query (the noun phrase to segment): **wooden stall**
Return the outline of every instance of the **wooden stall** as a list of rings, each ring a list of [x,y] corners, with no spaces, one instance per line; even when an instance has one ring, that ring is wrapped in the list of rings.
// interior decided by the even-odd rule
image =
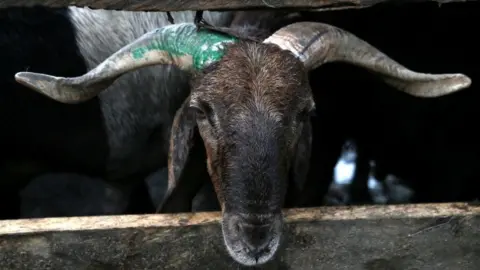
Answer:
[[[172,11],[195,10],[215,10],[238,9],[267,8],[288,8],[329,10],[333,8],[363,8],[372,6],[377,4],[391,2],[400,2],[396,0],[138,0],[134,1],[122,0],[71,0],[67,1],[61,0],[2,0],[0,3],[0,8],[19,6],[27,6],[40,5],[54,7],[74,6],[83,7],[87,6],[94,9],[122,10],[135,11]],[[455,2],[478,1],[476,0],[402,0],[401,3],[427,2],[448,3]]]
[[[286,220],[284,248],[280,251],[277,259],[263,268],[268,269],[328,269],[403,270],[410,269],[435,270],[439,269],[478,270],[480,265],[480,205],[461,203],[443,204],[402,205],[353,207],[331,207],[307,209],[293,209],[285,211]],[[101,269],[242,269],[229,257],[224,247],[219,220],[219,213],[195,213],[171,215],[117,216],[58,218],[5,221],[0,221],[0,269],[62,269],[66,270]]]
[[[466,203],[341,207],[330,207],[286,210],[285,240],[276,260],[266,265],[264,269],[327,269],[404,270],[408,269],[429,270],[480,270],[480,204]],[[105,269],[242,269],[225,251],[220,225],[220,213],[207,213],[110,216],[32,219],[0,221],[0,269],[60,269],[64,270]],[[118,10],[149,11],[214,10],[256,8],[293,8],[326,10],[340,8],[362,8],[385,2],[394,2],[387,0],[164,0],[145,0],[137,1],[115,0],[2,0],[0,8],[19,6],[41,5],[54,7],[73,6]],[[459,2],[467,0],[429,0],[440,3]],[[406,0],[403,2],[420,2],[423,0]]]

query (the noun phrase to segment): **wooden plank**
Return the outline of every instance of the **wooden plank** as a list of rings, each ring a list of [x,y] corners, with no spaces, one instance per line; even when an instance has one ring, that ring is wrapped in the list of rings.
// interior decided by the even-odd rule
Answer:
[[[364,269],[368,270],[393,269],[449,269],[480,270],[480,206],[466,203],[449,204],[400,205],[357,207],[335,207],[304,209],[292,209],[285,211],[287,223],[285,230],[287,240],[277,259],[263,269]],[[113,216],[0,221],[0,269],[202,269],[241,269],[226,253],[219,224],[220,213],[181,214],[173,215]]]
[[[76,6],[81,7],[87,6],[94,9],[126,10],[133,11],[173,11],[196,10],[215,10],[238,9],[265,8],[297,8],[320,9],[331,9],[332,7],[353,8],[369,7],[384,2],[400,2],[397,0],[137,0],[135,1],[121,0],[29,0],[2,0],[0,3],[0,8],[39,5],[54,7]],[[476,0],[403,0],[402,3],[413,2],[429,2],[448,3],[455,2],[478,1]]]

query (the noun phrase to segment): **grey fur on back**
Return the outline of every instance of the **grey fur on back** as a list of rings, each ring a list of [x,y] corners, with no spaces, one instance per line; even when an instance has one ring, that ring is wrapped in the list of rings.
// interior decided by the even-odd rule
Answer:
[[[188,74],[172,66],[154,66],[141,69],[127,74],[118,79],[113,85],[99,95],[110,151],[107,166],[108,178],[115,178],[142,171],[150,171],[166,165],[170,128],[176,110],[189,93]],[[84,58],[89,71],[116,51],[147,32],[169,24],[166,12],[139,12],[96,10],[85,8],[70,7],[70,15],[77,32],[76,37],[80,52]],[[213,25],[228,26],[232,20],[232,12],[204,12],[204,18]],[[193,22],[195,11],[172,12],[175,23],[186,22]]]

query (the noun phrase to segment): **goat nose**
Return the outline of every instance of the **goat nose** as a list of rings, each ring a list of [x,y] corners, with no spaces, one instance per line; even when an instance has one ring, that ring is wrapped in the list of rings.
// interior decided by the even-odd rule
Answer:
[[[257,225],[246,223],[242,223],[239,227],[241,231],[242,238],[245,245],[249,250],[251,252],[255,253],[264,251],[266,249],[272,238],[270,234],[272,226],[271,224],[263,225]]]

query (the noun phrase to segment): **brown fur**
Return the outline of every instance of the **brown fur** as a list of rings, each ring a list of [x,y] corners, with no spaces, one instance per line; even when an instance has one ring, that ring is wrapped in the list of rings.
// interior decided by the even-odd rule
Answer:
[[[232,255],[238,260],[248,264],[255,257],[257,261],[269,260],[276,250],[282,222],[281,211],[285,203],[294,201],[286,198],[288,193],[295,195],[302,189],[308,170],[311,139],[311,128],[308,115],[315,108],[308,78],[308,73],[301,62],[290,53],[272,45],[245,41],[228,47],[222,60],[213,64],[194,76],[191,95],[177,112],[173,126],[169,162],[169,192],[162,211],[172,211],[172,201],[178,202],[178,198],[172,199],[181,187],[188,189],[187,193],[194,194],[192,190],[202,185],[199,175],[184,177],[184,173],[192,169],[187,164],[192,151],[197,126],[206,154],[208,171],[224,214],[223,226],[225,239],[230,252],[239,248],[240,255]],[[262,243],[252,244],[248,248],[256,247],[262,250],[251,254],[243,243],[256,240],[249,238],[251,234],[237,233],[245,240],[240,240],[233,231],[245,227],[251,228],[253,223],[258,225],[253,226],[253,230],[261,231],[271,227],[266,235],[270,248],[263,250]],[[175,211],[189,211],[185,206]]]
[[[199,97],[205,102],[221,109],[224,119],[218,125],[227,125],[234,129],[241,128],[241,125],[249,126],[247,114],[257,110],[265,112],[276,121],[289,121],[290,116],[294,116],[304,109],[311,109],[308,97],[309,86],[307,73],[303,74],[303,65],[288,52],[282,50],[275,46],[265,45],[259,45],[255,43],[244,43],[230,48],[222,61],[215,65],[213,70],[199,76],[193,86],[193,97]],[[224,164],[221,157],[211,155],[225,151],[219,148],[217,152],[211,151],[212,147],[206,144],[209,168],[219,167],[211,163],[214,159],[220,164]],[[219,188],[218,177],[213,177],[213,182],[219,197],[223,197],[222,192]],[[215,171],[211,169],[210,175],[221,175],[221,167]],[[288,154],[293,155],[295,142],[293,140]],[[204,141],[209,142],[208,134]],[[229,141],[227,137],[220,140]]]

